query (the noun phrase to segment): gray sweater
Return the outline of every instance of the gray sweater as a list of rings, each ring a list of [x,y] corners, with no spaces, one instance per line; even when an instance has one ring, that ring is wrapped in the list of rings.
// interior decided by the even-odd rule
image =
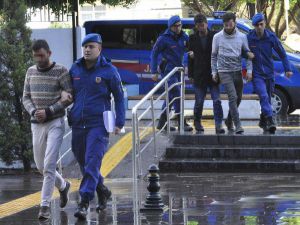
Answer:
[[[219,72],[231,72],[238,71],[242,69],[241,58],[242,60],[242,50],[246,52],[250,51],[249,49],[247,37],[246,35],[242,33],[236,28],[233,34],[229,35],[222,30],[214,36],[212,46],[211,64],[213,76]],[[252,73],[252,61],[247,59],[247,73]]]

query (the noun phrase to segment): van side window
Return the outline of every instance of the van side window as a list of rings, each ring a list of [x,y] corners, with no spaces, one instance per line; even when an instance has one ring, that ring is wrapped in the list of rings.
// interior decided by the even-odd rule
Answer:
[[[128,45],[132,46],[137,44],[137,29],[135,28],[124,28],[123,31],[123,42],[127,44]]]
[[[159,24],[144,24],[146,25],[141,25],[141,40],[140,49],[145,50],[151,50],[156,41],[160,34],[161,34],[167,29],[167,25]]]
[[[103,48],[118,49],[138,49],[139,47],[139,29],[140,29],[138,25],[118,25],[110,24],[108,25],[104,24],[102,25],[97,25],[93,27],[92,32],[98,33],[102,36],[103,42]]]
[[[212,24],[210,30],[216,32],[218,32],[222,30],[223,28],[223,24]]]

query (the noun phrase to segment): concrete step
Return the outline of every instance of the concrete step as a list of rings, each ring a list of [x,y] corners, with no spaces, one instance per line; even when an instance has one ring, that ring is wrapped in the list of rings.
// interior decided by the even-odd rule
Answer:
[[[300,172],[300,160],[245,160],[226,160],[220,158],[212,159],[208,158],[199,160],[195,159],[181,158],[176,158],[172,159],[165,159],[159,162],[160,173],[172,173],[195,172],[238,172],[261,172],[265,173],[272,172],[285,172],[283,173],[292,172]]]
[[[171,146],[166,149],[165,157],[166,159],[181,158],[195,159],[208,158],[212,159],[216,158],[229,159],[270,159],[293,160],[300,159],[300,147],[280,146],[226,146],[219,146],[221,145],[213,146],[189,146]]]
[[[207,135],[187,134],[183,135],[175,134],[173,136],[173,141],[174,145],[186,145],[187,143],[190,145],[195,145],[199,146],[204,145],[222,145],[220,146],[229,145],[249,145],[254,147],[263,145],[264,146],[268,145],[269,146],[274,146],[278,145],[283,146],[300,146],[300,136],[294,135],[258,135],[260,136],[254,135]]]

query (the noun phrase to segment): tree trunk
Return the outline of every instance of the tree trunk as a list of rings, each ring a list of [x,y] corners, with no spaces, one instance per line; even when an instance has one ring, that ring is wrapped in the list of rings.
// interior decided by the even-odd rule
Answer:
[[[256,3],[257,12],[261,12],[265,11],[268,5],[268,0],[257,0]]]
[[[274,15],[276,2],[277,1],[273,0],[272,3],[271,7],[270,12],[267,16],[266,20],[266,24],[267,28],[271,30],[272,32],[273,30],[270,24]]]
[[[29,158],[24,155],[24,153],[28,151],[29,150],[25,147],[27,146],[22,146],[22,160],[23,164],[24,172],[30,172],[31,170],[31,162]]]
[[[255,14],[255,4],[253,3],[247,3],[247,6],[249,14],[248,13],[250,20]]]
[[[289,11],[289,17],[288,15],[289,23],[290,24],[292,20],[292,16],[290,15],[295,15],[298,10],[299,10],[299,6],[300,4],[298,3],[299,4],[295,4],[293,8],[291,8],[293,9]],[[284,32],[286,28],[286,22],[283,22],[278,31],[278,37],[281,37]]]
[[[285,2],[281,1],[279,11],[277,15],[277,16],[275,24],[275,32],[278,37],[279,37],[279,29],[280,23],[284,13],[284,3]]]

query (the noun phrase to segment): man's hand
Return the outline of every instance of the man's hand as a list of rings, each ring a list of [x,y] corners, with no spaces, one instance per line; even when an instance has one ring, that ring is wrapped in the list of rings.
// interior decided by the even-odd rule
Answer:
[[[39,123],[43,123],[46,119],[47,118],[46,113],[47,112],[43,109],[39,109],[41,110],[36,110],[34,116]]]
[[[159,81],[158,80],[159,74],[153,74],[152,76],[152,80],[155,82]]]
[[[253,79],[252,73],[247,73],[246,76],[247,83],[248,82],[252,81],[252,77]]]
[[[115,127],[115,133],[114,131],[115,135],[117,135],[121,133],[121,128],[117,127]]]
[[[194,80],[191,76],[189,79],[191,83],[194,83]]]
[[[73,101],[73,96],[69,93],[65,91],[62,91],[61,93],[61,97],[60,102],[64,105],[68,105],[72,103]]]
[[[248,51],[250,52],[247,52],[247,56],[249,60],[250,59],[251,60],[255,58],[255,56],[252,52]]]
[[[213,74],[212,76],[212,80],[217,83],[219,80],[218,74]]]
[[[189,57],[192,59],[194,58],[194,52],[192,51],[188,51],[190,52],[187,52]]]
[[[285,75],[288,79],[289,78],[293,75],[293,72],[289,71],[285,73]]]

